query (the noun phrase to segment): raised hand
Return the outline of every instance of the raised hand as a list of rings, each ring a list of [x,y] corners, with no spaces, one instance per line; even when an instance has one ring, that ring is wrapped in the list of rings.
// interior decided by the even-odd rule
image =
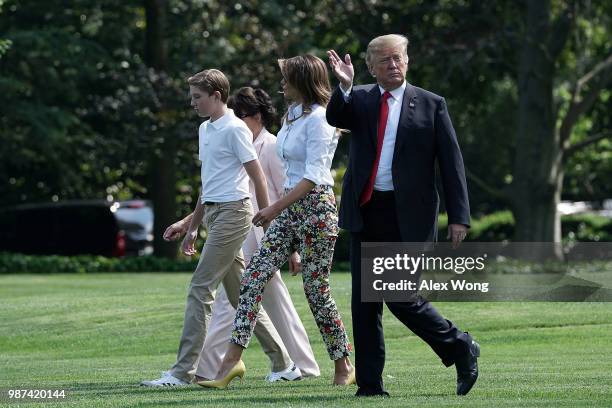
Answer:
[[[344,90],[348,90],[352,85],[353,80],[354,76],[354,70],[349,53],[345,55],[344,62],[334,50],[327,51],[329,59],[330,66],[336,78],[340,81],[341,85]]]

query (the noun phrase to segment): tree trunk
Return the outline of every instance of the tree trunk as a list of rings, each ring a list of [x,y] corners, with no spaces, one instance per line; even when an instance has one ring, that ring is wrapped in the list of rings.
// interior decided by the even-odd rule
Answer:
[[[561,225],[560,214],[557,210],[558,203],[560,202],[561,191],[563,176],[562,170],[558,175],[558,185],[554,188],[550,189],[550,194],[546,195],[542,194],[539,198],[529,197],[528,192],[523,192],[525,198],[522,202],[517,194],[514,198],[513,211],[516,222],[515,242],[542,242],[551,243],[551,246],[537,246],[539,252],[531,254],[525,254],[526,258],[537,260],[552,258],[561,260],[563,257],[563,252],[560,244],[561,240]],[[543,252],[544,248],[548,249]]]
[[[167,46],[164,37],[164,32],[166,21],[166,0],[145,0],[146,27],[145,36],[145,61],[148,66],[162,72],[167,71]]]
[[[176,154],[176,144],[167,127],[158,125],[156,131],[162,134],[151,134],[151,140],[162,140],[161,144],[153,146],[151,165],[151,190],[154,207],[154,255],[169,258],[177,258],[177,244],[173,242],[167,242],[163,240],[162,235],[165,228],[176,220],[176,174],[174,161]],[[145,59],[147,66],[153,69],[163,78],[167,69],[167,47],[164,35],[167,7],[165,0],[145,0],[146,25],[145,42]],[[166,108],[162,99],[158,114],[159,118],[165,118],[164,112]],[[159,79],[158,86],[163,86],[164,81]]]
[[[553,112],[553,80],[555,72],[555,62],[548,51],[546,44],[550,33],[550,5],[548,0],[532,0],[528,2],[525,37],[520,55],[518,78],[518,93],[519,99],[517,144],[512,187],[513,212],[516,220],[516,229],[515,242],[560,242],[560,219],[557,213],[557,205],[560,199],[562,175],[562,151],[559,144],[559,136],[555,129],[555,120]]]
[[[170,142],[167,137],[163,143],[159,153],[153,153],[152,166],[152,194],[154,206],[154,254],[157,256],[174,259],[177,255],[177,242],[166,242],[162,237],[165,228],[176,221],[176,212],[177,208],[176,201],[176,167],[174,162],[174,158],[176,150],[175,144]]]

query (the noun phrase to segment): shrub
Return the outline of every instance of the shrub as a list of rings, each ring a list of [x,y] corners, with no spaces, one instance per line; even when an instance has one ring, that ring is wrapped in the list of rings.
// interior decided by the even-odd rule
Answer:
[[[198,261],[187,260],[179,261],[150,256],[140,257],[112,258],[88,255],[70,256],[38,256],[9,253],[0,253],[0,273],[4,274],[9,273],[84,273],[107,272],[169,272],[194,271]]]
[[[594,242],[608,242],[612,241],[612,219],[601,215],[593,214],[577,214],[566,216],[562,218],[562,234],[565,241]]]
[[[84,273],[107,272],[192,272],[197,265],[197,260],[173,260],[151,256],[118,258],[108,258],[100,256],[83,255],[75,256],[37,256],[9,253],[0,253],[0,274],[13,273]],[[596,214],[578,214],[562,217],[562,230],[564,242],[578,241],[583,242],[612,242],[612,219]],[[475,242],[497,242],[505,240],[511,240],[514,233],[514,220],[510,211],[500,211],[473,220],[468,240]],[[350,232],[341,229],[335,248],[333,266],[335,270],[349,270]],[[440,214],[438,236],[440,241],[446,240],[447,219],[446,214]]]
[[[584,213],[565,216],[561,218],[562,238],[564,242],[572,241],[587,242],[608,242],[612,241],[612,219],[601,215],[589,213]],[[470,231],[467,240],[475,242],[500,242],[506,240],[512,240],[515,229],[515,222],[511,211],[500,211],[472,220]],[[438,236],[441,241],[445,240],[447,232],[447,219],[446,214],[441,214],[439,219]]]

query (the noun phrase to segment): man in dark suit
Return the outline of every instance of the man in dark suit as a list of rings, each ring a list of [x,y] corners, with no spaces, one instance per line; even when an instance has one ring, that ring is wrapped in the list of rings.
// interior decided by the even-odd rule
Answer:
[[[361,242],[431,242],[436,240],[439,199],[435,182],[435,161],[439,163],[449,224],[449,235],[455,247],[464,239],[469,227],[469,203],[462,156],[444,98],[407,83],[405,78],[408,67],[407,38],[400,35],[386,35],[373,39],[368,45],[366,59],[368,69],[378,83],[353,87],[354,70],[348,53],[343,61],[334,50],[328,51],[330,67],[341,84],[334,92],[327,107],[327,120],[331,125],[351,131],[349,162],[344,179],[340,211],[340,227],[351,231],[352,310],[358,390],[356,396],[387,395],[382,379],[385,357],[385,350],[382,323],[382,303],[361,302]],[[461,331],[451,322],[442,317],[434,307],[422,297],[410,302],[385,302],[390,310],[403,324],[428,343],[446,367],[455,365],[457,372],[457,395],[466,395],[478,377],[477,361],[479,346],[468,333]]]

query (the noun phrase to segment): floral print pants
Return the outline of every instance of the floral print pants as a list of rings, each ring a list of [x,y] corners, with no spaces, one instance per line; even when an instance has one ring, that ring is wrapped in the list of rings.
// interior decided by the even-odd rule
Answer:
[[[334,247],[338,232],[335,198],[332,187],[318,185],[305,196],[284,210],[271,224],[260,244],[243,276],[241,283],[240,297],[233,328],[231,342],[246,348],[252,335],[265,286],[272,276],[287,260],[291,252],[297,249],[302,257],[302,275],[305,295],[313,315],[318,326],[331,359],[335,360],[349,355],[351,349],[346,332],[336,305],[330,293],[329,282]]]

